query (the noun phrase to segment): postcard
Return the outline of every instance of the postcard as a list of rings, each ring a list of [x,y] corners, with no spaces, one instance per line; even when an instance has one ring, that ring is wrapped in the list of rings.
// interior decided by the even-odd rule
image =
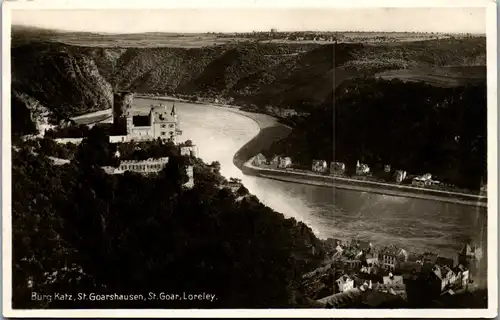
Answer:
[[[273,1],[199,2],[5,1],[2,11],[2,170],[3,316],[8,317],[96,317],[355,318],[496,317],[498,308],[497,263],[497,86],[496,7],[493,1],[377,1],[285,2]]]

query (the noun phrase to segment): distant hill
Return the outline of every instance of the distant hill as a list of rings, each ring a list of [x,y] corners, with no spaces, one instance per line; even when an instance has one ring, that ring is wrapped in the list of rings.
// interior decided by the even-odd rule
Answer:
[[[485,66],[485,37],[376,44],[349,43],[321,45],[317,44],[287,43],[238,42],[194,48],[166,47],[148,47],[134,48],[120,46],[117,35],[80,34],[18,27],[13,29],[12,56],[12,88],[39,101],[58,119],[81,113],[110,107],[112,89],[125,89],[143,93],[170,94],[182,94],[195,97],[213,97],[262,110],[268,105],[280,108],[288,108],[309,112],[324,101],[336,86],[348,79],[377,76],[395,78],[413,78],[431,83],[436,79],[409,70],[448,68],[448,73],[439,77],[449,77],[451,85],[460,85],[471,80],[463,76],[461,68]],[[88,46],[73,46],[60,42],[76,35],[96,38],[101,37],[112,39],[110,47]],[[140,40],[142,35],[120,35],[125,41],[129,38]],[[142,42],[147,42],[150,37],[159,38],[158,34],[144,34]],[[178,38],[183,36],[169,35]]]

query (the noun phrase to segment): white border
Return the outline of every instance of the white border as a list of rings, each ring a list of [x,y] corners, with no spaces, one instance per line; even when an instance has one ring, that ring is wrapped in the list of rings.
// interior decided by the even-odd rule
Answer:
[[[46,0],[37,2],[4,2],[2,10],[2,91],[2,119],[10,119],[10,42],[11,17],[10,10],[15,9],[106,9],[145,8],[149,9],[188,8],[306,8],[367,7],[486,7],[487,26],[488,130],[488,308],[476,310],[470,309],[393,309],[389,310],[375,309],[362,310],[348,309],[229,309],[215,310],[211,309],[155,310],[97,310],[12,310],[11,305],[12,288],[11,282],[11,174],[10,121],[2,121],[2,169],[3,183],[2,187],[3,287],[3,317],[121,317],[125,318],[136,317],[176,317],[180,318],[203,317],[240,318],[251,317],[288,318],[329,318],[333,317],[358,318],[368,317],[379,318],[385,317],[410,318],[416,317],[469,318],[492,318],[497,316],[498,297],[497,260],[497,214],[498,210],[497,187],[497,77],[497,15],[495,2],[488,0],[380,0],[375,3],[371,0],[352,0],[348,1],[334,0],[324,3],[320,0],[269,0],[262,2],[255,0],[218,0],[208,4],[203,0],[171,0],[167,1],[155,0],[109,0],[105,2],[97,0],[78,1],[70,0],[63,1]]]

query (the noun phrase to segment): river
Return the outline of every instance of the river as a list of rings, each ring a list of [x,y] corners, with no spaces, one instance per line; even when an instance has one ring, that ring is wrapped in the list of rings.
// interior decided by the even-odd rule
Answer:
[[[445,203],[434,201],[384,195],[290,183],[244,175],[233,163],[233,155],[259,132],[259,126],[250,118],[218,108],[213,108],[202,105],[176,102],[176,108],[183,133],[179,138],[179,142],[189,139],[198,146],[199,156],[206,162],[219,161],[221,165],[221,173],[227,178],[233,177],[241,179],[244,185],[266,205],[288,217],[292,217],[309,225],[320,239],[330,237],[348,239],[356,236],[381,245],[393,244],[415,252],[432,251],[454,259],[464,242],[471,240],[483,242],[484,261],[486,261],[486,208]],[[147,108],[157,100],[135,98],[134,107]]]

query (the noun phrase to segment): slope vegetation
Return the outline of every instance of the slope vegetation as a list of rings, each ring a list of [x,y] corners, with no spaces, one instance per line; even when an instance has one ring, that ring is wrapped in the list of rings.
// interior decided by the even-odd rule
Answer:
[[[391,70],[398,70],[380,76],[394,78],[411,78],[436,83],[435,77],[409,74],[407,70],[433,69],[437,67],[454,67],[439,75],[440,79],[449,77],[451,85],[460,85],[469,80],[459,68],[485,65],[485,38],[452,39],[372,45],[364,44],[349,44],[327,45],[296,43],[292,44],[246,42],[199,48],[180,48],[160,47],[156,48],[92,47],[75,46],[45,41],[32,41],[27,44],[28,35],[19,36],[14,36],[12,54],[13,89],[37,99],[59,118],[109,107],[111,89],[125,89],[143,93],[170,94],[182,94],[195,97],[210,97],[263,110],[267,106],[294,109],[309,112],[322,102],[334,88],[347,79],[370,76]],[[45,39],[50,36],[42,32],[40,38]]]

